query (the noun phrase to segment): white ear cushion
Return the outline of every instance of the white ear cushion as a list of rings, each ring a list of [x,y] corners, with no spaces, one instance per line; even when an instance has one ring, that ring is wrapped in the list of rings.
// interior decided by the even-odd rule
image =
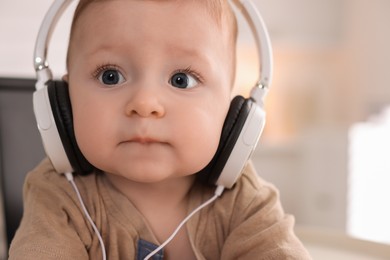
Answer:
[[[45,151],[47,155],[51,161],[54,167],[58,173],[73,172],[73,170],[62,144],[62,143],[54,118],[52,111],[48,94],[48,89],[46,85],[45,87],[38,90],[34,92],[33,97],[33,105],[35,117],[37,121],[38,128],[41,135],[42,140]]]
[[[240,176],[244,167],[255,149],[264,127],[265,123],[265,111],[261,107],[257,105],[253,105],[249,113],[242,130],[226,163],[215,185],[220,185],[226,188],[231,188]]]

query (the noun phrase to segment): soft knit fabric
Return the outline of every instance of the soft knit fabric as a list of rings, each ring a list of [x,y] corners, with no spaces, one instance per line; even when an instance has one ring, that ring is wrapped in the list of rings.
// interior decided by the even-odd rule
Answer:
[[[216,201],[199,212],[186,224],[192,247],[197,259],[252,259],[311,259],[304,247],[293,232],[294,221],[293,217],[284,213],[280,204],[277,190],[270,184],[259,178],[250,164],[244,171],[234,188],[226,191]],[[45,160],[27,175],[24,188],[24,215],[20,226],[11,245],[8,259],[79,259],[102,259],[99,241],[88,221],[86,220],[74,191],[64,176],[56,173],[49,160]],[[75,181],[88,210],[92,218],[102,235],[107,252],[108,259],[137,259],[137,247],[140,241],[146,241],[155,244],[160,244],[148,227],[142,215],[127,198],[110,184],[104,174],[92,174],[87,176],[76,176]],[[213,195],[215,188],[196,183],[190,191],[189,212]]]

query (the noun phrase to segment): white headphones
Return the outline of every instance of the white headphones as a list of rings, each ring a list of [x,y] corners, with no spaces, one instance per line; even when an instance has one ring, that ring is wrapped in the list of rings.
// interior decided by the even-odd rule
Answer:
[[[248,0],[233,0],[234,4],[242,13],[250,27],[256,41],[260,64],[259,78],[251,92],[250,98],[246,99],[241,96],[237,96],[233,99],[223,128],[219,147],[212,161],[198,174],[201,179],[208,183],[231,188],[237,180],[256,146],[264,127],[265,121],[265,112],[263,106],[263,100],[271,83],[272,69],[272,52],[268,33],[262,18],[252,2]],[[73,0],[56,0],[49,9],[42,23],[36,42],[34,57],[34,65],[37,77],[36,88],[33,97],[34,112],[45,150],[58,173],[73,172],[80,174],[87,174],[96,169],[85,158],[78,147],[74,134],[73,125],[73,119],[67,84],[61,81],[54,81],[51,70],[47,61],[47,51],[52,33],[58,20],[64,11]]]

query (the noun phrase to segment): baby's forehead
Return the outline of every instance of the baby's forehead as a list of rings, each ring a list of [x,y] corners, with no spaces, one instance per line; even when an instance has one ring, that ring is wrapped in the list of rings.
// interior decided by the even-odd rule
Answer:
[[[152,14],[159,16],[158,12],[163,12],[164,8],[156,9],[159,5],[164,3],[174,5],[178,5],[178,9],[180,9],[180,5],[183,5],[183,11],[187,12],[189,16],[200,16],[195,12],[201,12],[210,18],[206,18],[211,23],[216,22],[211,26],[220,32],[215,32],[222,35],[212,35],[212,37],[222,37],[224,44],[227,43],[229,49],[234,51],[235,47],[235,39],[236,37],[235,30],[223,30],[221,26],[226,27],[234,27],[234,21],[231,26],[222,23],[223,19],[223,7],[221,3],[226,1],[204,0],[81,0],[79,5],[76,10],[72,27],[70,42],[67,59],[68,66],[71,54],[80,47],[79,45],[85,40],[84,36],[89,35],[89,39],[98,37],[103,34],[95,29],[95,33],[91,36],[90,32],[95,26],[97,22],[110,24],[111,20],[105,20],[104,16],[107,11],[103,5],[101,4],[119,2],[134,2],[138,5],[146,5],[140,9],[146,16],[140,15],[140,17],[145,17],[145,22],[141,21],[137,24],[132,23],[130,26],[135,28],[144,26],[146,25],[145,30],[154,32],[156,30],[150,30],[151,26],[147,25],[148,18]],[[113,20],[119,21],[123,18],[126,18],[120,10],[118,10],[119,16]],[[188,35],[191,35],[191,30],[197,27],[195,24],[194,28],[189,28],[188,30]],[[113,6],[106,6],[111,9],[111,15],[117,11],[112,11]],[[219,8],[212,9],[213,6],[219,6]],[[187,33],[184,33],[182,37],[185,38]],[[161,24],[156,24],[161,26],[164,21],[161,20]],[[148,8],[155,9],[153,14],[153,10],[149,10]],[[225,8],[230,8],[230,6],[226,6]],[[137,34],[142,33],[142,29],[141,32],[137,32]],[[218,1],[219,5],[215,5]],[[133,16],[137,17],[137,13]],[[177,24],[181,24],[179,20]],[[128,6],[131,8],[132,4]],[[209,3],[215,3],[213,5]],[[123,5],[118,6],[122,7]]]
[[[229,24],[235,19],[234,13],[228,0],[80,0],[75,12],[73,19],[73,24],[77,21],[84,11],[90,4],[97,3],[117,1],[124,1],[145,2],[143,3],[150,2],[161,3],[161,4],[169,2],[175,3],[179,5],[190,2],[194,4],[194,12],[201,10],[206,11],[210,16],[218,25]],[[188,15],[194,15],[193,13]]]

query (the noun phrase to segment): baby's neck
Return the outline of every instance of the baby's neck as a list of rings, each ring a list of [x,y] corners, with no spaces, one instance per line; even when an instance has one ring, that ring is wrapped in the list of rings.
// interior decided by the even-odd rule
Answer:
[[[162,183],[154,184],[148,184],[129,182],[119,179],[107,173],[108,180],[128,198],[144,217],[157,240],[162,243],[170,236],[183,219],[187,216],[189,192],[195,180],[195,176],[190,176],[168,180]],[[175,255],[187,255],[189,260],[194,258],[193,252],[190,243],[186,228],[182,228],[175,238],[169,243],[165,249],[169,259],[176,259]]]
[[[195,175],[166,180],[158,183],[143,183],[135,182],[116,176],[110,174],[106,174],[109,181],[131,201],[141,213],[150,209],[152,209],[154,213],[161,208],[163,210],[172,210],[186,204],[188,194],[195,180]]]

